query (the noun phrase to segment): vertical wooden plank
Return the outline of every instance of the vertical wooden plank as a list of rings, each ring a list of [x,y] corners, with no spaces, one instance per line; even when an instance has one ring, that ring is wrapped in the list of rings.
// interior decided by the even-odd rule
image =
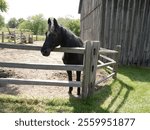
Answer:
[[[90,83],[89,81],[88,92],[88,96],[92,96],[94,92],[95,86],[96,74],[98,59],[99,50],[100,46],[100,42],[98,41],[94,41],[93,40],[92,45],[91,51],[92,49],[91,54],[90,60],[91,58],[91,64],[89,70],[90,68],[90,81],[89,79]]]
[[[129,46],[128,50],[129,52],[128,51],[129,58],[128,56],[129,61],[128,59],[130,65],[131,63],[132,65],[133,58],[134,60],[133,53],[133,48],[134,50],[133,45],[133,36],[135,31],[135,27],[134,22],[135,24],[136,9],[136,0],[133,0],[133,4],[132,11],[131,20],[130,33]]]
[[[111,9],[111,13],[110,18],[111,16],[110,21],[110,29],[109,34],[110,32],[109,36],[110,34],[109,41],[109,45],[111,49],[113,42],[113,35],[114,37],[113,33],[114,34],[113,30],[114,24],[113,26],[114,16],[114,4],[115,0],[112,0],[112,2],[111,7],[112,5]]]
[[[124,42],[125,26],[125,17],[126,19],[125,14],[126,14],[125,9],[125,0],[123,0],[122,6],[121,17],[121,30],[120,43],[122,47],[121,54],[121,59],[120,60],[122,64],[123,62],[123,53],[124,55],[123,51],[124,53],[123,49],[124,51],[123,47],[125,43]]]
[[[120,18],[119,17],[119,2],[121,1],[114,1],[118,3],[115,3],[116,5],[115,9],[116,7],[115,11],[116,10],[115,14],[116,12],[115,23],[115,29],[114,34],[115,32],[114,38],[114,42],[112,43],[117,44],[118,44],[118,30],[119,24],[118,26],[119,23],[118,22]],[[113,50],[115,46],[116,45],[113,45]]]
[[[100,13],[100,20],[99,18],[100,22],[100,31],[99,29],[100,33],[99,39],[101,42],[101,46],[104,47],[104,31],[105,27],[104,29],[105,25],[105,7],[106,1],[105,0],[101,0]]]
[[[16,34],[14,30],[14,44],[16,44]]]
[[[140,1],[136,1],[136,16],[134,26],[135,26],[134,30],[135,30],[133,38],[133,43],[132,44],[134,45],[132,45],[134,49],[133,50],[133,56],[134,58],[133,63],[136,64],[137,64],[138,58],[137,52],[138,48],[139,41],[140,29],[140,25],[141,21],[140,16],[140,6],[142,2],[142,0],[138,0]]]
[[[85,49],[84,60],[84,67],[83,74],[82,89],[82,97],[83,99],[87,97],[88,95],[88,89],[90,78],[90,71],[89,67],[90,69],[91,59],[90,57],[91,53],[91,42],[90,41],[86,41]]]
[[[149,30],[150,24],[150,7],[149,9],[150,1],[148,0],[147,0],[148,4],[147,2],[147,12],[146,17],[147,15],[147,21],[146,19],[147,22],[145,24],[145,29],[146,27],[145,31],[144,36],[145,34],[144,45],[144,49],[145,53],[144,64],[142,65],[146,66],[150,66],[150,28]]]
[[[117,74],[119,63],[120,55],[121,49],[121,45],[117,45],[116,47],[116,51],[119,51],[117,52],[119,53],[115,54],[114,59],[116,62],[117,63],[113,65],[113,71],[115,74],[114,73],[113,78],[116,79],[117,75]]]
[[[20,32],[20,43],[22,43],[22,32]]]
[[[142,19],[140,20],[142,20],[141,24],[140,35],[141,33],[140,38],[139,46],[138,55],[138,65],[140,65],[141,66],[143,61],[144,47],[144,43],[143,45],[144,38],[143,40],[144,36],[143,33],[144,35],[144,23],[145,19],[146,7],[146,2],[147,0],[142,1],[144,2],[143,5],[143,7],[141,7],[141,10],[143,10],[142,14],[140,15],[142,15]]]
[[[128,51],[129,41],[130,35],[129,37],[130,25],[130,5],[132,0],[130,0],[128,1],[127,10],[127,16],[125,17],[127,17],[125,22],[126,22],[125,36],[125,41],[124,52],[123,57],[124,55],[124,64],[127,64],[128,62]]]
[[[4,32],[2,32],[2,43],[4,43]]]
[[[107,48],[108,44],[108,21],[109,23],[108,16],[109,18],[108,9],[108,3],[109,5],[108,0],[104,0],[106,1],[105,11],[105,15],[104,19],[105,19],[104,32],[104,46],[102,47]]]

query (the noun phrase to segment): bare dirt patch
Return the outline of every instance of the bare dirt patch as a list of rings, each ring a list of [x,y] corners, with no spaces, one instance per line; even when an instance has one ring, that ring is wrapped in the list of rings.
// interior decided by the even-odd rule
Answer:
[[[64,98],[68,98],[69,96],[68,91],[68,87],[48,86],[21,85],[17,85],[1,84],[0,82],[0,94],[17,95],[17,96],[33,98],[40,98],[38,97],[45,98],[52,98],[56,97],[57,98],[59,97]],[[49,57],[45,57],[41,55],[40,51],[29,51],[10,49],[0,49],[0,61],[3,62],[10,62],[29,63],[40,63],[59,64],[63,64],[62,59],[62,57],[63,53],[52,52],[50,56]],[[65,71],[47,70],[24,69],[9,68],[0,68],[0,78],[12,77],[15,78],[34,79],[56,80],[66,80],[68,79],[67,74]],[[98,72],[97,77],[98,78],[100,78],[106,75],[105,72]],[[41,45],[42,47],[42,42],[37,42],[33,44],[36,45]],[[73,95],[76,95],[76,88],[74,88]],[[74,80],[76,79],[75,76],[75,71],[73,74]]]

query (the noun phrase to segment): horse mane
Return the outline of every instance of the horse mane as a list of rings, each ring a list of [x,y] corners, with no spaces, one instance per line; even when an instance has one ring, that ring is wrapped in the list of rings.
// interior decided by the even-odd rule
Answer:
[[[83,47],[83,43],[81,39],[77,36],[70,30],[69,30],[62,26],[60,26],[62,35],[62,42],[63,40],[62,46],[69,47]]]

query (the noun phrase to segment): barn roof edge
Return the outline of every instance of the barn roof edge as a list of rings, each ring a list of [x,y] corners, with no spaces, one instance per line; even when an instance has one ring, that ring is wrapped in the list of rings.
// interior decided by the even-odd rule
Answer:
[[[81,11],[83,0],[80,0],[79,5],[78,13],[79,13],[80,15]]]

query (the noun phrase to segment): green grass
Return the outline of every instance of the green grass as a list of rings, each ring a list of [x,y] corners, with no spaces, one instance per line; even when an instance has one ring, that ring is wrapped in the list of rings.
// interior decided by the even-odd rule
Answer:
[[[76,112],[126,112],[136,112],[141,113],[150,112],[150,69],[146,68],[130,67],[121,67],[119,70],[118,74],[117,79],[112,81],[109,85],[103,87],[94,94],[94,96],[86,100],[76,99],[78,98],[71,97],[68,99],[27,99],[21,98],[17,96],[4,95],[0,95],[0,112],[65,112],[69,113]]]

